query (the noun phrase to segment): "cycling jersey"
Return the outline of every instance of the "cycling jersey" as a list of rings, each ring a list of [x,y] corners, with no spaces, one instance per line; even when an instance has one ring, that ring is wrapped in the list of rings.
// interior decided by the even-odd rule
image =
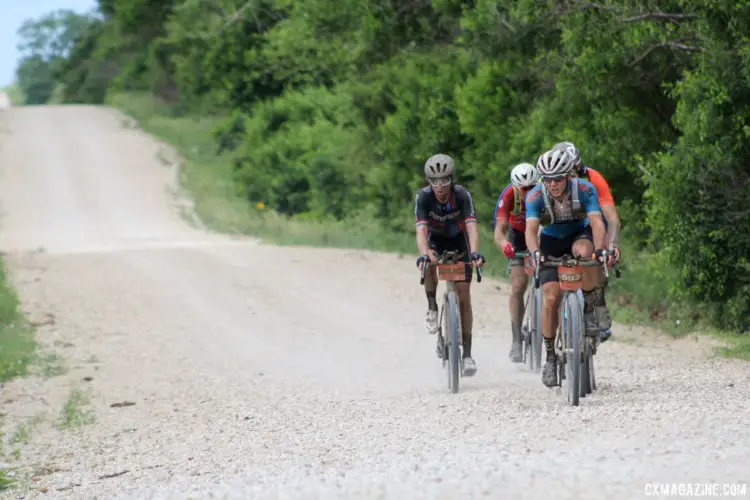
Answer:
[[[526,209],[525,204],[525,197],[531,188],[516,188],[510,183],[502,192],[497,201],[495,209],[494,225],[497,226],[497,222],[499,218],[508,219],[511,227],[522,234],[525,230],[526,222],[525,213]]]
[[[430,236],[441,238],[455,238],[464,234],[466,222],[476,222],[476,213],[472,197],[469,191],[461,185],[454,185],[448,199],[444,204],[439,202],[430,186],[421,189],[417,194],[415,202],[415,214],[417,227],[424,225],[428,226]]]
[[[600,207],[606,206],[610,206],[614,207],[615,203],[606,179],[597,171],[590,167],[583,167],[583,174],[579,177],[592,183],[596,189],[598,196]],[[608,229],[608,222],[603,213],[602,218],[606,229]]]
[[[610,188],[606,180],[602,175],[602,174],[590,167],[585,167],[584,171],[585,173],[579,178],[589,181],[596,189],[600,206],[614,206],[615,202],[610,190]]]
[[[543,192],[543,184],[535,186],[526,197],[526,220],[540,220],[543,227],[541,234],[561,239],[567,238],[574,234],[582,232],[589,224],[588,216],[594,214],[602,215],[596,189],[592,183],[581,179],[577,179],[578,189],[578,198],[580,202],[580,209],[575,211],[573,206],[572,191],[573,182],[569,179],[564,197],[562,202],[556,200],[549,194],[547,200],[554,213],[550,215],[547,210]],[[554,221],[549,220],[554,216]]]

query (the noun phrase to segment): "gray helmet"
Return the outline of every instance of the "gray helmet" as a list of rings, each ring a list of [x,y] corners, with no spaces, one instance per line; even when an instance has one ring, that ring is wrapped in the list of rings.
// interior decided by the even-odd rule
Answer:
[[[541,155],[537,162],[537,171],[541,177],[550,177],[569,174],[575,165],[573,159],[569,152],[565,149],[553,149]]]
[[[437,154],[432,156],[425,162],[424,169],[425,176],[428,178],[436,178],[452,176],[454,172],[454,161],[450,156],[443,154]]]
[[[572,158],[575,166],[581,162],[581,157],[580,152],[574,144],[570,142],[560,142],[553,147],[553,149],[563,149],[567,151]]]

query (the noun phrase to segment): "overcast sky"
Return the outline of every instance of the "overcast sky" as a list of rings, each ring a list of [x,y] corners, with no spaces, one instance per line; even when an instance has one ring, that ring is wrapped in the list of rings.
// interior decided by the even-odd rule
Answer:
[[[96,0],[3,0],[2,12],[0,10],[0,88],[11,84],[15,79],[15,72],[19,58],[19,54],[16,48],[18,42],[17,31],[23,22],[29,18],[36,19],[52,11],[59,9],[70,9],[80,13],[84,13],[98,6]]]

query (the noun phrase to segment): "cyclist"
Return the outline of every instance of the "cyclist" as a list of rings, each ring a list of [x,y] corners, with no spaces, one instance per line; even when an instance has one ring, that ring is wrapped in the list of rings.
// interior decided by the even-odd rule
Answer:
[[[530,191],[526,199],[526,226],[525,237],[529,253],[533,255],[560,257],[566,254],[587,258],[595,252],[599,257],[605,245],[606,232],[602,218],[595,187],[589,182],[571,176],[575,160],[565,149],[553,149],[541,155],[537,163],[537,171],[543,182]],[[541,268],[539,279],[543,292],[542,329],[547,355],[541,381],[549,387],[557,386],[557,358],[554,345],[558,322],[558,310],[562,294],[558,282],[557,268]],[[600,275],[596,268],[584,268],[583,282],[584,310],[587,326],[595,326],[592,322],[593,291],[599,282]],[[538,231],[540,224],[543,228],[539,236]]]
[[[522,163],[515,166],[511,172],[511,184],[505,187],[498,199],[495,210],[495,231],[494,236],[496,245],[501,249],[509,261],[512,286],[509,305],[511,319],[512,343],[509,356],[512,362],[518,363],[523,362],[521,325],[524,313],[524,294],[528,281],[524,269],[523,258],[516,258],[516,253],[524,253],[527,249],[525,239],[526,220],[525,215],[525,198],[529,191],[537,184],[538,176],[535,167],[528,163]]]
[[[464,252],[464,261],[482,265],[486,259],[479,253],[479,236],[475,209],[471,193],[464,187],[454,183],[455,166],[453,158],[444,154],[437,154],[428,158],[424,166],[424,171],[428,186],[417,192],[415,204],[416,228],[416,241],[420,256],[417,260],[417,267],[421,270],[426,263],[437,264],[439,253],[447,250]],[[463,353],[461,367],[464,376],[473,376],[477,371],[476,363],[471,356],[473,319],[470,292],[471,274],[468,281],[456,283],[461,318]],[[435,334],[438,329],[437,321],[438,309],[436,298],[437,278],[434,267],[430,267],[426,273],[424,285],[429,309],[426,314],[426,328],[430,334]],[[442,358],[442,347],[438,344],[438,355]]]
[[[553,149],[566,149],[574,159],[575,164],[573,168],[575,175],[592,183],[596,189],[604,223],[608,233],[608,248],[612,253],[614,262],[618,262],[620,258],[619,242],[620,226],[620,220],[615,207],[615,202],[608,184],[603,175],[595,169],[586,166],[582,163],[580,152],[572,142],[562,142],[555,145]],[[602,286],[596,288],[597,298],[597,304],[595,308],[597,319],[602,330],[601,341],[604,342],[612,336],[611,323],[611,316],[606,305],[605,294],[607,282],[602,275]]]

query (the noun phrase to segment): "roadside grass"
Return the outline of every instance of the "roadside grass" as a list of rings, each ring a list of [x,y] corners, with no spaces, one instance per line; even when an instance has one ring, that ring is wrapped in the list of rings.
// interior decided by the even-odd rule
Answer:
[[[0,258],[0,382],[5,382],[15,378],[28,375],[30,367],[36,358],[36,346],[33,329],[26,320],[20,308],[19,299],[10,282],[4,261]],[[8,489],[14,485],[14,479],[10,471],[0,468],[0,491]]]
[[[6,92],[11,101],[14,106],[20,106],[25,104],[25,98],[23,90],[16,84],[14,84],[9,86],[2,89],[2,91]]]
[[[31,417],[18,425],[10,439],[9,444],[13,446],[20,444],[27,444],[29,441],[33,432],[43,421],[43,416],[39,414]]]
[[[89,393],[79,388],[74,388],[71,391],[66,402],[61,411],[58,423],[59,429],[72,429],[91,424],[95,422],[95,415],[90,406],[91,398]]]
[[[268,242],[283,245],[321,246],[391,252],[416,257],[414,233],[408,231],[396,232],[385,230],[377,221],[357,217],[344,221],[314,221],[299,217],[286,217],[250,204],[233,189],[231,155],[217,155],[212,132],[221,121],[221,117],[210,117],[185,115],[142,92],[109,95],[108,104],[134,119],[142,129],[175,148],[184,158],[180,173],[182,186],[192,198],[197,216],[209,228],[220,232],[257,236]],[[708,332],[728,343],[729,347],[717,349],[718,354],[750,360],[750,336],[716,331],[705,324],[706,308],[698,304],[667,302],[670,269],[657,256],[625,245],[621,279],[610,276],[607,299],[614,319],[620,323],[656,326],[676,338],[697,330]],[[482,252],[488,259],[485,274],[507,282],[509,277],[504,256],[494,244],[489,224],[483,223],[480,228]]]
[[[0,382],[27,375],[30,367],[36,358],[36,346],[33,328],[28,324],[20,307],[19,300],[9,280],[5,263],[0,258]]]

